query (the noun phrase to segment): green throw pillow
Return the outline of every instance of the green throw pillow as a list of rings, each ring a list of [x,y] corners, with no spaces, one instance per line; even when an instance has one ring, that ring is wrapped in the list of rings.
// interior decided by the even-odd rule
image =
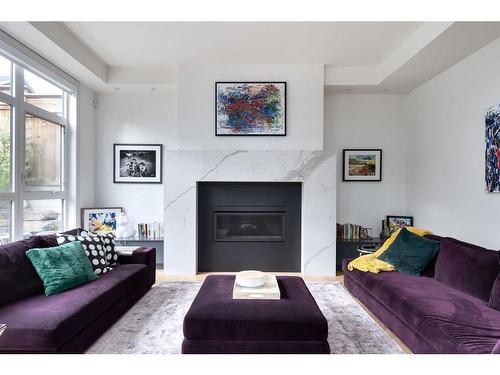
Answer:
[[[437,254],[440,247],[440,243],[417,235],[409,231],[405,228],[402,228],[392,245],[377,258],[394,266],[399,272],[411,275],[420,275]]]
[[[55,247],[45,248],[37,248],[26,251],[26,254],[43,282],[45,290],[47,296],[81,285],[98,278],[94,272],[91,264],[80,242],[76,241]]]

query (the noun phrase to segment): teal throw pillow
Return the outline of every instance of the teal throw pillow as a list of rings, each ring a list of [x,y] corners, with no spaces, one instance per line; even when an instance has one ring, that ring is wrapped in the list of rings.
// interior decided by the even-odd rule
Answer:
[[[55,247],[45,248],[37,248],[26,251],[26,254],[30,260],[39,276],[43,282],[45,290],[47,296],[81,285],[98,278],[94,272],[91,264],[80,242],[76,241]]]
[[[405,228],[402,228],[392,245],[377,258],[394,266],[396,270],[402,273],[419,276],[436,256],[439,251],[440,245],[438,241],[431,240],[417,235],[409,231]]]

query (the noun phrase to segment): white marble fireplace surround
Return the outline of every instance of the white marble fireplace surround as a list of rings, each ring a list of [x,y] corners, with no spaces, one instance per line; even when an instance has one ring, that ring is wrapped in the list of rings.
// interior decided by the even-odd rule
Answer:
[[[166,152],[165,171],[165,232],[164,262],[165,272],[169,274],[182,274],[195,275],[197,270],[197,201],[196,186],[199,181],[237,182],[302,182],[302,225],[301,264],[302,272],[307,275],[335,275],[336,215],[336,154],[320,151],[209,151],[181,150]]]

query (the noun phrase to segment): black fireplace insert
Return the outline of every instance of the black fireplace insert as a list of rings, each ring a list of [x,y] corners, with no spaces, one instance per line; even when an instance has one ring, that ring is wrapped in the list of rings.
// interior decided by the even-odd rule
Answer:
[[[300,272],[301,236],[301,183],[253,182],[246,183],[236,182],[199,182],[197,187],[198,205],[198,272],[221,272],[238,271],[246,269],[256,269],[264,271],[287,272]]]

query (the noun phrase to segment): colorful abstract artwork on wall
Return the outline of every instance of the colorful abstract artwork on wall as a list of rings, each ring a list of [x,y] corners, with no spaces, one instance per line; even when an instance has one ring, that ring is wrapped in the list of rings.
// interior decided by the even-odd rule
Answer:
[[[486,142],[485,159],[485,168],[486,190],[488,192],[500,192],[500,104],[499,106],[491,107],[487,112],[485,116],[485,138]]]
[[[116,219],[117,215],[123,212],[123,208],[119,207],[109,207],[105,208],[81,208],[81,223],[84,230],[89,231],[100,234],[103,233],[113,233],[116,229]]]
[[[216,82],[216,135],[226,136],[257,135],[282,136],[286,135],[286,82]]]

